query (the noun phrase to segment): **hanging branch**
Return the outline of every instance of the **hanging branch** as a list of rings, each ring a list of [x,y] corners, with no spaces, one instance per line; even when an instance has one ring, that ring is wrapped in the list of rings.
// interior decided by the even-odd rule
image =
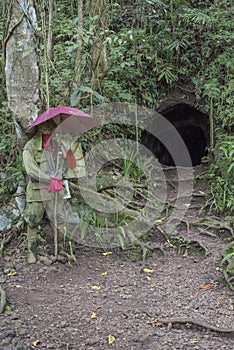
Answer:
[[[48,67],[47,56],[48,58],[47,51],[47,44],[46,25],[45,16],[45,12],[44,10],[41,14],[42,32],[43,41],[44,45],[44,57],[45,75],[46,94],[46,106],[48,110],[50,106],[50,99],[49,86],[48,71]],[[44,7],[44,2],[43,0],[43,9]]]
[[[77,46],[76,56],[75,67],[75,81],[78,86],[81,84],[81,66],[82,46],[82,41],[83,21],[83,0],[78,0],[78,5],[77,10],[78,18],[79,18],[77,26],[77,38],[76,42]]]
[[[213,109],[213,98],[211,98],[210,107],[209,121],[210,123],[210,149],[213,150],[214,146],[214,126]]]
[[[47,43],[47,56],[49,60],[52,60],[52,56],[53,50],[52,52],[53,46],[53,26],[54,8],[54,1],[56,0],[49,0],[49,15],[48,26]]]

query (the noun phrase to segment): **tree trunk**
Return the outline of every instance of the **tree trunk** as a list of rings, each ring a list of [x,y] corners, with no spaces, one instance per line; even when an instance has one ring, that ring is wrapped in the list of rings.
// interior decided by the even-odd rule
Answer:
[[[5,4],[6,18],[7,18],[5,39],[4,41],[5,47],[5,64],[6,84],[8,100],[8,105],[12,113],[14,119],[21,130],[25,130],[37,117],[38,113],[39,91],[39,74],[38,59],[35,48],[35,44],[37,24],[37,20],[34,6],[32,0],[15,0],[11,1],[5,0]],[[19,138],[24,133],[18,134]]]
[[[95,38],[94,43],[91,50],[92,60],[92,89],[94,90],[98,89],[100,81],[103,77],[107,69],[107,60],[106,51],[105,36],[100,34],[103,30],[107,29],[107,16],[106,9],[108,4],[108,0],[89,0],[90,12],[90,17],[92,18],[98,15],[98,22],[96,23],[95,34]]]

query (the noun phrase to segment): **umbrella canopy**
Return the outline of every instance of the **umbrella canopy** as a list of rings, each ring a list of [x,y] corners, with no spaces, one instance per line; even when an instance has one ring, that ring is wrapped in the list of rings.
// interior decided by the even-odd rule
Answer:
[[[69,129],[71,130],[65,130],[69,132],[72,131],[79,131],[84,132],[89,130],[99,125],[99,123],[92,118],[92,116],[78,109],[70,107],[64,106],[59,106],[54,108],[50,108],[46,111],[40,115],[38,117],[28,128],[27,131],[31,130],[34,127],[43,123],[60,115],[71,117],[71,121],[69,117],[67,120],[67,124],[69,124]],[[65,123],[66,121],[61,124]]]

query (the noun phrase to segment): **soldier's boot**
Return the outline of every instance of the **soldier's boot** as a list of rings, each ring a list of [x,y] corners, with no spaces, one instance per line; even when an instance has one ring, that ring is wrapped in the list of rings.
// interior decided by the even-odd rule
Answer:
[[[37,227],[33,227],[33,228],[28,226],[27,231],[28,247],[28,251],[27,262],[31,264],[36,263],[37,259],[36,257],[37,239]]]

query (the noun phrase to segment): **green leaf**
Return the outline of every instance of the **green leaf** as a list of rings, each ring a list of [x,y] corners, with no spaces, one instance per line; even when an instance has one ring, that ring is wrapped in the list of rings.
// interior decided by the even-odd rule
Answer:
[[[228,254],[222,259],[221,264],[222,265],[229,259],[233,257],[234,257],[234,252],[232,252]]]
[[[30,52],[31,51],[27,50],[23,52],[22,56],[23,58],[27,57],[30,53]]]
[[[75,89],[75,90],[71,96],[70,99],[70,103],[72,107],[76,106],[80,101],[82,93],[81,92],[79,89]]]

